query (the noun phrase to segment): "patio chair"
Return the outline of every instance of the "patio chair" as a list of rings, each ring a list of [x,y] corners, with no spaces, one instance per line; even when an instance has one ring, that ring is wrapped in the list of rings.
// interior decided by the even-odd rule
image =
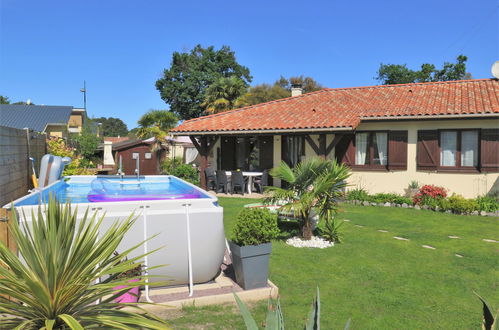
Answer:
[[[265,171],[264,169],[262,176],[256,177],[253,182],[257,191],[261,194],[263,193],[263,191],[264,187],[268,186],[268,179],[269,171],[267,168]]]
[[[246,188],[246,182],[242,172],[238,171],[232,171],[231,178],[231,182],[232,192],[233,194],[237,190],[241,191],[242,195],[244,195]]]
[[[206,168],[205,171],[205,176],[206,180],[207,190],[212,190],[216,191],[217,189],[217,181],[216,177],[215,170],[211,168]]]
[[[229,184],[226,173],[224,170],[217,170],[216,173],[216,190],[215,190],[217,193],[220,192],[228,193],[229,191]]]

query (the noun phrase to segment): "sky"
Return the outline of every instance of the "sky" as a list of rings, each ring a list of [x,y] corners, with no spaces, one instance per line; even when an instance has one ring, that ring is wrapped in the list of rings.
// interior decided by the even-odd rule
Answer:
[[[380,64],[405,64],[412,69],[418,69],[424,63],[433,63],[439,68],[446,62],[454,62],[458,54],[468,55],[467,70],[475,78],[491,78],[491,64],[499,59],[499,24],[497,0],[339,1],[218,1],[129,1],[125,0],[45,1],[0,0],[0,95],[9,97],[12,102],[30,99],[34,104],[83,106],[83,80],[87,85],[87,110],[90,117],[119,117],[131,128],[137,127],[137,119],[150,109],[168,109],[155,87],[155,82],[170,65],[173,52],[188,51],[198,44],[219,47],[226,44],[235,52],[239,63],[248,67],[253,77],[253,84],[272,83],[281,76],[307,75],[329,88],[377,85],[375,77]]]

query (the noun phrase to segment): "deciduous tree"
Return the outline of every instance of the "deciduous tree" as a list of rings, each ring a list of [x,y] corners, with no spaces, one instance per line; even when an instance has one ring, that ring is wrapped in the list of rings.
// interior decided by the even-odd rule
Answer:
[[[426,63],[422,65],[420,70],[410,70],[406,65],[394,64],[380,64],[380,67],[375,78],[383,84],[398,84],[422,82],[447,81],[454,80],[460,80],[469,78],[472,75],[466,72],[466,65],[467,57],[463,55],[459,55],[456,60],[456,63],[445,62],[442,69],[436,69],[435,65]]]
[[[160,93],[161,97],[166,103],[170,105],[170,110],[177,115],[181,119],[185,120],[198,117],[204,114],[205,109],[202,105],[205,99],[207,88],[221,78],[234,76],[242,80],[247,87],[252,79],[248,68],[239,64],[236,59],[235,54],[228,46],[222,46],[218,51],[212,46],[204,48],[200,45],[198,45],[188,52],[174,52],[172,58],[170,68],[164,70],[163,77],[156,81],[156,87]]]
[[[127,126],[121,119],[112,117],[101,117],[93,119],[96,122],[102,124],[100,129],[102,135],[106,137],[121,136],[127,136],[128,132]]]

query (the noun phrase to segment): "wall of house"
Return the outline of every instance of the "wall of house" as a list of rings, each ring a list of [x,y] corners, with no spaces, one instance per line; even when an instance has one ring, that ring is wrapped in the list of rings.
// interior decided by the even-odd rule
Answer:
[[[489,119],[485,120],[463,120],[417,121],[379,122],[375,122],[361,123],[357,130],[408,130],[408,150],[407,171],[354,171],[349,181],[352,187],[362,187],[371,193],[390,192],[404,194],[408,185],[413,179],[423,184],[432,184],[444,187],[451,193],[456,193],[468,198],[472,198],[477,196],[486,194],[492,190],[499,190],[499,173],[443,173],[416,171],[417,134],[417,130],[446,129],[487,128],[497,128],[499,125],[499,120],[495,119]]]
[[[71,114],[71,115],[68,122],[68,127],[72,129],[72,133],[79,132],[81,132],[83,124],[83,116],[81,113],[77,113],[75,114]]]
[[[45,130],[45,132],[47,135],[48,136],[61,137],[66,137],[66,128],[59,125],[48,125]]]

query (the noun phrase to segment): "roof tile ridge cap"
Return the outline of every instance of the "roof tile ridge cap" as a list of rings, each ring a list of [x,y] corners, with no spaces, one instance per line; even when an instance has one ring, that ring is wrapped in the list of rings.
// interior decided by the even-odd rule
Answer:
[[[227,111],[217,113],[194,118],[187,120],[182,123],[183,124],[190,122],[194,122],[200,120],[208,119],[209,118],[227,114],[229,113],[241,111],[270,104],[285,101],[292,99],[302,98],[303,97],[324,92],[327,92],[331,90],[330,88],[323,88],[323,89],[295,96],[292,96],[284,98],[269,101],[248,106],[229,110]]]
[[[365,86],[342,87],[338,88],[328,88],[324,90],[329,91],[350,90],[355,89],[371,89],[380,88],[401,87],[405,86],[424,85],[444,84],[463,83],[469,83],[487,81],[499,81],[499,80],[492,78],[482,78],[478,79],[458,80],[443,81],[427,82],[396,84],[377,85]]]

